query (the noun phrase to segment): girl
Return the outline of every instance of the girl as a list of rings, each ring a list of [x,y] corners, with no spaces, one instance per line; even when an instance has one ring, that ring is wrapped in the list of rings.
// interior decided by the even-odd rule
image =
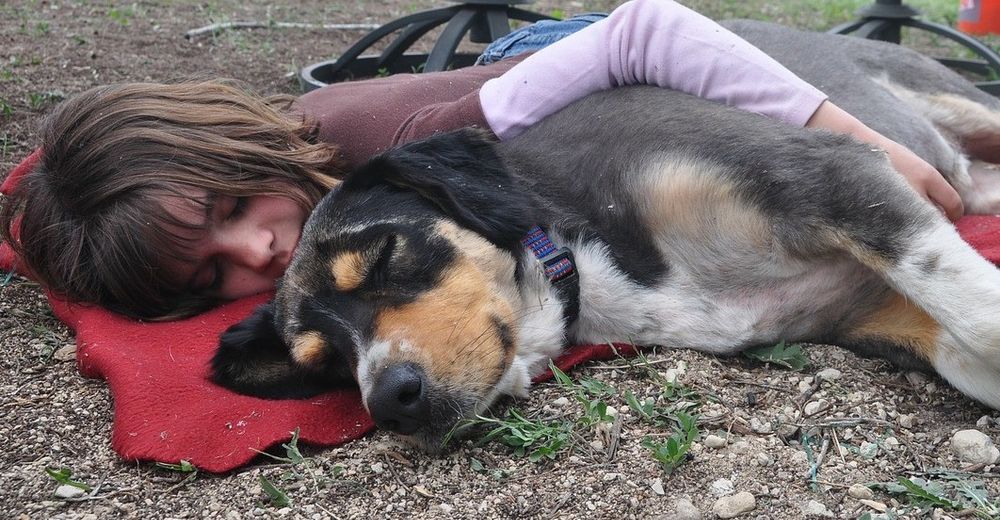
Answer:
[[[261,99],[225,82],[169,84],[127,84],[96,88],[67,101],[45,122],[39,166],[22,180],[0,210],[0,233],[15,249],[30,273],[54,292],[74,301],[93,303],[136,318],[167,319],[191,315],[223,301],[269,290],[287,265],[310,209],[351,168],[389,147],[438,132],[479,125],[504,140],[588,93],[621,85],[650,84],[672,88],[774,117],[792,124],[846,132],[886,150],[895,166],[919,192],[957,219],[963,209],[957,194],[929,164],[860,123],[767,56],[711,21],[669,0],[637,0],[619,6],[610,16],[534,54],[489,65],[439,73],[405,75],[332,85],[297,98],[283,97]]]

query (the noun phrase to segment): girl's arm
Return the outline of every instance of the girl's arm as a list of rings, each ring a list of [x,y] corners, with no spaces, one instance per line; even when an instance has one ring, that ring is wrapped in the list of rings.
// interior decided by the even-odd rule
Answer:
[[[755,47],[709,19],[670,0],[635,0],[618,6],[609,16],[537,52],[499,77],[486,82],[480,90],[480,101],[486,120],[500,139],[510,138],[574,101],[594,92],[623,85],[646,84],[670,88],[772,117],[801,127],[827,97]]]
[[[608,17],[537,52],[502,75],[485,83],[478,94],[485,120],[500,139],[514,137],[538,121],[588,94],[617,86],[645,84],[671,88],[761,114],[799,126],[809,126],[849,133],[862,140],[879,146],[887,151],[893,164],[922,195],[941,207],[951,219],[960,216],[963,209],[958,195],[935,169],[904,147],[880,135],[828,101],[823,93],[802,80],[755,47],[709,19],[670,0],[633,0],[618,7]]]

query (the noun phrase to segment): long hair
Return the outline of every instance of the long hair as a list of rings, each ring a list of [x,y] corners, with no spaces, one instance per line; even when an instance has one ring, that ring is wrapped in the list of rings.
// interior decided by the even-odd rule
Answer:
[[[162,266],[166,257],[184,255],[184,238],[169,230],[178,226],[161,204],[166,195],[183,196],[193,188],[220,195],[239,196],[267,195],[289,197],[308,211],[343,176],[335,144],[316,142],[316,125],[294,111],[292,96],[260,98],[224,80],[169,84],[134,83],[94,88],[65,102],[46,120],[42,130],[42,154],[38,166],[24,177],[0,208],[0,236],[14,248],[34,277],[57,294],[74,302],[93,303],[136,318],[169,319],[192,315],[219,302],[187,290]]]

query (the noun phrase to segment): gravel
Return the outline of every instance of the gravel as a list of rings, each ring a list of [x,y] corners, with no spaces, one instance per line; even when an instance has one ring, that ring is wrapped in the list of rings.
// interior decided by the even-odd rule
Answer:
[[[639,519],[654,518],[799,518],[813,510],[822,517],[855,519],[866,513],[902,518],[942,517],[946,512],[912,510],[905,498],[873,484],[895,482],[900,478],[935,479],[945,470],[953,478],[983,482],[985,492],[995,499],[1000,493],[1000,471],[989,445],[1000,439],[1000,414],[965,398],[933,375],[899,372],[882,361],[860,358],[835,346],[807,346],[811,364],[801,372],[791,372],[735,358],[725,359],[684,351],[648,350],[648,359],[660,374],[698,393],[700,433],[683,464],[669,473],[642,443],[643,438],[662,440],[671,429],[647,425],[622,400],[627,390],[644,399],[662,390],[642,370],[625,368],[620,362],[592,363],[570,375],[598,379],[617,390],[618,430],[580,430],[576,449],[537,463],[514,455],[508,446],[465,439],[440,457],[425,456],[381,432],[336,448],[302,448],[307,461],[293,468],[264,458],[226,475],[188,474],[119,459],[109,446],[114,407],[105,382],[81,378],[73,361],[73,334],[53,317],[38,286],[17,277],[0,287],[0,437],[5,440],[0,459],[0,518],[48,518],[65,519],[146,518],[208,519],[537,518]],[[144,2],[114,7],[96,3],[15,1],[0,3],[0,95],[12,105],[15,114],[3,117],[0,169],[9,169],[35,146],[34,126],[52,105],[29,106],[30,94],[59,91],[68,96],[94,85],[127,80],[162,80],[193,74],[240,77],[262,93],[295,92],[285,73],[346,49],[357,33],[265,30],[227,33],[195,42],[178,35],[212,21],[265,20],[359,23],[388,20],[437,4],[433,2],[236,2]],[[553,384],[540,384],[525,401],[504,401],[531,416],[572,417],[581,410],[573,395]],[[559,3],[545,0],[529,6],[539,12],[603,10],[615,2]],[[976,430],[988,457],[974,458],[955,450],[969,430]],[[70,469],[70,478],[93,487],[83,495],[48,476],[46,469]],[[261,479],[282,490],[290,499],[288,506],[269,501]],[[728,12],[708,0],[689,3],[716,16]],[[726,496],[713,495],[713,482],[728,481]]]

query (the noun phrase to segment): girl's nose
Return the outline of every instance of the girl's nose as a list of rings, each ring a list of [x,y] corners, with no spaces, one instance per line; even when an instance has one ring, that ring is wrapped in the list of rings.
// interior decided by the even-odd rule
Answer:
[[[234,264],[258,272],[264,271],[270,264],[274,255],[272,250],[273,242],[273,235],[264,229],[252,228],[233,233],[230,237],[224,239],[224,255]]]

